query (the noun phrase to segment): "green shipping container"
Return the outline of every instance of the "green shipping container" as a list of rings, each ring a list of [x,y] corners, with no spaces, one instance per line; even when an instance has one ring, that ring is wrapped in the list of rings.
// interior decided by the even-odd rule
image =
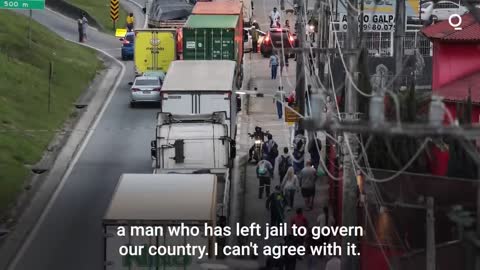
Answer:
[[[185,24],[183,31],[183,60],[233,60],[239,62],[238,59],[240,58],[238,41],[242,39],[239,20],[239,16],[233,15],[191,15]]]

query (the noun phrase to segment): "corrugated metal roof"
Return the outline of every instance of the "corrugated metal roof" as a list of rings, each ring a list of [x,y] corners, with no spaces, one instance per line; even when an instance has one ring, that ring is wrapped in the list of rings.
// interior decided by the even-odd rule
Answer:
[[[162,91],[232,91],[234,81],[236,62],[228,60],[180,60],[171,63],[163,84],[162,87]]]
[[[214,175],[206,174],[123,174],[120,179],[104,219],[108,221],[180,221],[184,220],[195,221],[208,221],[212,220],[215,214],[216,208],[215,196],[216,196],[216,179]]]
[[[236,28],[239,16],[235,15],[191,15],[187,21],[184,27],[189,28]]]
[[[459,27],[463,29],[459,30],[455,30],[450,24],[448,20],[437,23],[424,28],[421,30],[424,35],[433,40],[439,40],[447,42],[475,42],[480,41],[480,25],[471,14],[467,14],[462,16],[462,23]]]
[[[192,14],[199,14],[220,15],[237,15],[241,13],[242,9],[242,4],[237,1],[217,1],[215,2],[197,2],[192,11]]]
[[[441,96],[448,101],[466,101],[468,97],[470,91],[472,102],[476,103],[480,103],[480,72],[477,72],[466,77],[462,78],[443,86],[438,89],[433,89],[433,94]]]

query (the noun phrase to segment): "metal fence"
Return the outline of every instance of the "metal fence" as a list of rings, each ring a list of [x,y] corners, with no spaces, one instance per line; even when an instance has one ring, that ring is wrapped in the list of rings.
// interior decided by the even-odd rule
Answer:
[[[382,57],[387,56],[393,56],[394,48],[394,32],[364,32],[361,45],[367,49],[370,55]],[[423,36],[418,29],[407,29],[404,37],[403,37],[405,53],[406,55],[413,54],[417,48],[422,56],[432,56],[432,46],[430,40]],[[348,33],[346,32],[333,30],[331,39],[335,44],[335,48],[338,47],[335,41],[334,33],[336,33],[341,48],[344,48],[344,44]]]

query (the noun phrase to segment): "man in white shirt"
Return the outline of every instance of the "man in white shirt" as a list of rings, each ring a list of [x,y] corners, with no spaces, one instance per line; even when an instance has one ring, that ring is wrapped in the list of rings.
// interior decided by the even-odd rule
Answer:
[[[272,12],[271,13],[270,18],[271,24],[270,22],[270,27],[279,26],[280,24],[280,13],[278,12],[276,7],[274,7]]]

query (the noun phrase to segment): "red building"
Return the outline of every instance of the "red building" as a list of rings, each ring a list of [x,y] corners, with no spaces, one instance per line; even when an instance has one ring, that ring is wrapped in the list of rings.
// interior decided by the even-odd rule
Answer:
[[[455,120],[459,112],[457,112],[457,103],[464,103],[470,94],[473,103],[472,118],[472,122],[479,122],[480,108],[480,25],[470,13],[461,17],[462,22],[458,30],[451,26],[449,21],[443,21],[425,28],[422,31],[424,35],[430,39],[433,43],[432,91],[434,95],[442,96],[450,114]],[[446,123],[450,122],[448,117],[446,114]]]

